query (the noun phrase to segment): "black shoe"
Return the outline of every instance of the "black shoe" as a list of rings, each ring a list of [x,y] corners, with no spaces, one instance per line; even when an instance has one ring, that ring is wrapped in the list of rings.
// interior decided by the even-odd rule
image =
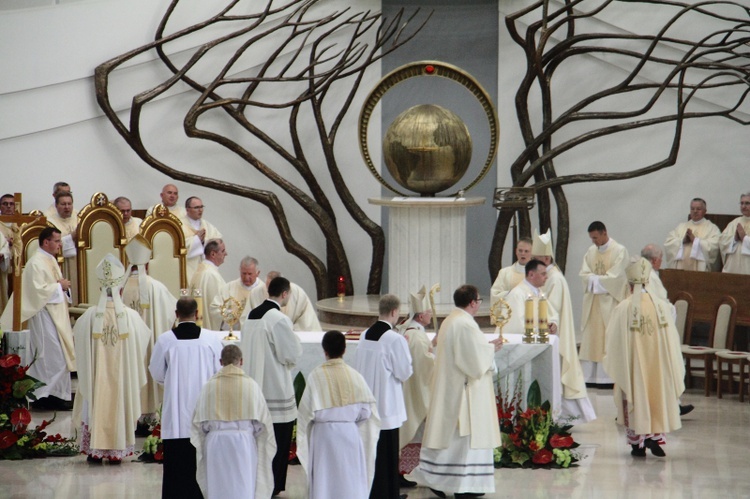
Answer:
[[[102,458],[98,458],[91,455],[88,455],[87,458],[87,462],[93,464],[102,464],[103,460]]]
[[[434,488],[430,488],[431,491],[438,497],[442,499],[446,498],[446,494],[442,491],[433,489]]]
[[[30,403],[31,408],[35,410],[41,410],[46,411],[50,409],[49,406],[49,402],[47,397],[43,397],[36,400]]]
[[[47,403],[49,409],[57,411],[72,411],[73,407],[73,402],[71,401],[64,400],[54,396],[49,396]]]
[[[664,457],[667,455],[656,440],[648,439],[644,444],[650,449],[652,454],[657,457]]]
[[[686,404],[688,405],[681,405],[679,406],[680,412],[680,416],[684,416],[684,415],[688,414],[694,410],[694,405],[690,404]]]
[[[274,489],[272,493],[272,497],[278,496],[279,495],[281,491],[277,489]]]
[[[417,486],[417,482],[409,480],[404,477],[404,475],[399,475],[399,487],[402,488],[413,488]]]
[[[147,437],[151,435],[151,431],[149,429],[149,425],[148,425],[144,423],[137,423],[137,425],[135,431],[135,436],[138,437]]]
[[[634,444],[630,446],[632,447],[631,454],[634,457],[646,457],[646,448],[644,447],[640,447]]]

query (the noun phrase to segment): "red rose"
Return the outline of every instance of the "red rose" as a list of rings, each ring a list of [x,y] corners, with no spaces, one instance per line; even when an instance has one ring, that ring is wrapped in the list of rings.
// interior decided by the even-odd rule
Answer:
[[[160,445],[156,451],[154,455],[154,460],[157,461],[162,461],[163,459],[163,450]]]
[[[21,364],[21,359],[19,355],[15,354],[9,354],[4,356],[0,357],[0,367],[7,368],[13,367]]]
[[[536,464],[547,464],[551,462],[553,458],[553,455],[551,451],[547,449],[542,449],[534,454],[532,457],[532,462]]]
[[[31,415],[29,411],[25,408],[16,408],[11,414],[10,419],[11,423],[14,427],[20,425],[27,426],[31,421]]]
[[[153,430],[152,431],[152,436],[159,438],[161,438],[161,433],[160,424],[157,424]]]
[[[5,449],[11,446],[17,442],[19,436],[8,430],[6,430],[0,433],[0,449]]]
[[[571,435],[564,436],[556,434],[550,438],[549,443],[552,448],[568,448],[572,446],[574,441]]]

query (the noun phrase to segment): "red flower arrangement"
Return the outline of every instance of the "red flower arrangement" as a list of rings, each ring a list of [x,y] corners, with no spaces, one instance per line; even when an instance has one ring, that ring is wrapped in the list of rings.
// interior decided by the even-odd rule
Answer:
[[[52,455],[76,455],[79,451],[74,439],[63,438],[60,434],[48,435],[44,429],[55,420],[44,421],[32,430],[28,428],[32,419],[31,414],[27,408],[27,399],[36,400],[33,391],[40,387],[44,384],[27,374],[29,366],[22,366],[20,355],[11,354],[0,357],[0,459],[20,459],[51,456]]]
[[[144,442],[142,454],[138,458],[139,461],[148,462],[155,462],[159,463],[163,462],[163,441],[161,437],[161,425],[157,422],[151,430],[151,433]]]
[[[548,400],[541,404],[541,392],[538,382],[534,381],[531,385],[527,397],[527,410],[521,411],[522,398],[520,394],[521,378],[519,377],[511,399],[503,398],[502,394],[497,396],[497,408],[503,446],[494,450],[495,467],[550,468],[567,468],[576,464],[580,457],[572,450],[579,446],[573,439],[569,432],[571,425],[560,426],[553,421]]]

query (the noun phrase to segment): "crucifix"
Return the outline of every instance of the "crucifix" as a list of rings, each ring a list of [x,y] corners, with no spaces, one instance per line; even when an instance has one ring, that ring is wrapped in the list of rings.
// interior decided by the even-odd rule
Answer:
[[[37,221],[46,221],[45,217],[41,216],[27,215],[22,214],[22,193],[15,193],[14,196],[15,207],[13,215],[0,215],[0,222],[12,223],[11,229],[13,234],[12,246],[13,286],[13,322],[12,331],[21,331],[21,254],[23,250],[23,244],[20,237],[22,225]]]

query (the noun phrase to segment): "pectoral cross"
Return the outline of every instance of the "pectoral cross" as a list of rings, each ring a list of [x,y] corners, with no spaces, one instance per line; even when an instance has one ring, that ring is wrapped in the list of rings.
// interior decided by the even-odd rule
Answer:
[[[21,254],[23,250],[23,243],[20,236],[22,226],[37,221],[45,222],[46,218],[42,216],[22,215],[22,193],[14,193],[15,210],[13,215],[0,215],[0,222],[13,223],[11,229],[14,235],[12,251],[13,265],[13,310],[13,320],[12,331],[21,331]]]

